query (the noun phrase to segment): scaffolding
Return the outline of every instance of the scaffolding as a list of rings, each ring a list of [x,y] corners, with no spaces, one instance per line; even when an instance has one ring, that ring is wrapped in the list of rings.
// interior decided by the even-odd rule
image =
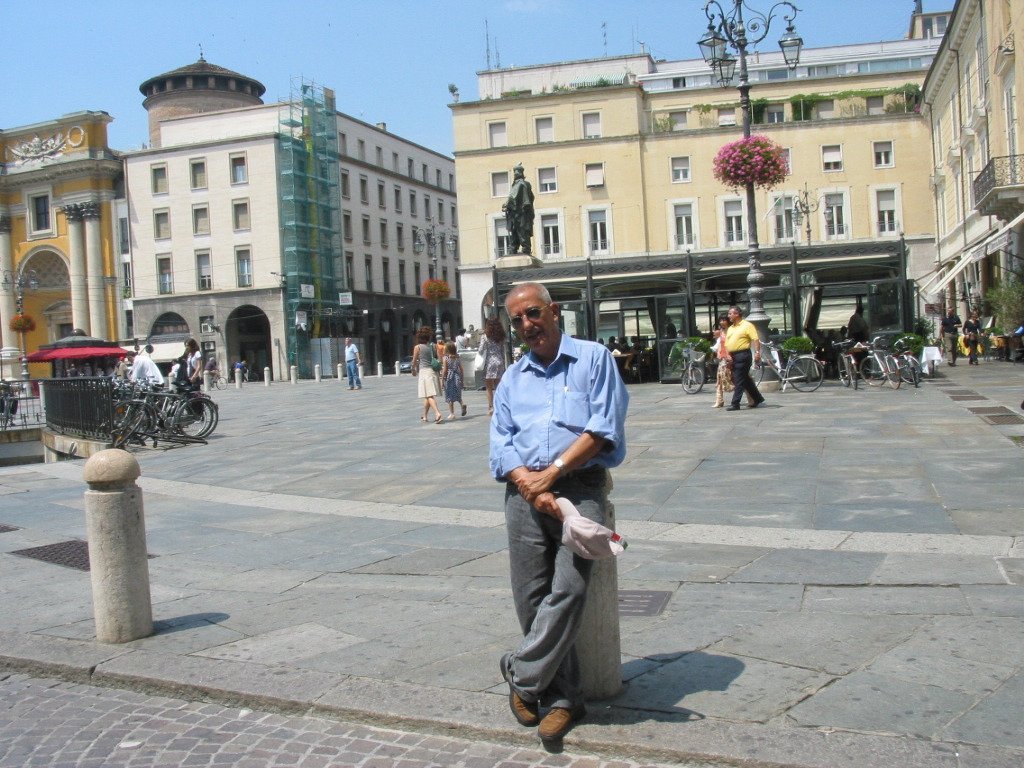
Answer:
[[[278,135],[279,201],[283,263],[282,282],[289,365],[297,365],[300,378],[310,378],[316,363],[328,364],[324,374],[329,375],[339,344],[341,308],[338,293],[346,290],[343,264],[339,190],[336,109],[333,92],[301,78],[292,81],[290,99],[281,104]]]

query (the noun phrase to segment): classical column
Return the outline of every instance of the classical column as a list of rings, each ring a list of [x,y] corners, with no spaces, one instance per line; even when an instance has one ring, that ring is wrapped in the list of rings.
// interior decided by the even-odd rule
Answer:
[[[84,206],[79,204],[65,205],[63,209],[68,225],[70,252],[70,264],[69,273],[72,310],[72,324],[75,329],[89,330],[89,312],[86,283],[86,258],[83,227]]]
[[[101,234],[101,204],[94,201],[83,205],[84,210],[86,241],[87,283],[89,316],[89,335],[103,339],[108,339],[105,294],[106,290],[103,271],[103,260]]]
[[[5,215],[0,215],[0,276],[6,276],[12,285],[9,290],[0,290],[0,335],[8,346],[17,346],[17,334],[8,330],[8,324],[16,311],[14,282],[15,278],[13,263],[11,236],[11,219]]]

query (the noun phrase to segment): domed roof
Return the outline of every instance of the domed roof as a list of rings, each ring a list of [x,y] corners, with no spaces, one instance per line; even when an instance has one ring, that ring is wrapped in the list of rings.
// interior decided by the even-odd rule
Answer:
[[[189,77],[204,76],[211,76],[230,79],[250,84],[252,95],[258,98],[262,96],[266,90],[265,86],[258,81],[245,75],[208,62],[201,54],[199,59],[193,63],[150,78],[140,85],[140,92],[147,96],[151,94],[153,84]]]

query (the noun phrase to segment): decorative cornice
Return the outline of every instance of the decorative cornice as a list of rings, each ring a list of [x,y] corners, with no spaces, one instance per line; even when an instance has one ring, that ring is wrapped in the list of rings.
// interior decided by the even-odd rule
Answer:
[[[16,166],[40,161],[60,155],[68,147],[77,148],[84,142],[86,135],[83,127],[75,125],[69,128],[66,135],[60,131],[43,139],[37,134],[30,139],[15,144],[6,148],[7,155]]]

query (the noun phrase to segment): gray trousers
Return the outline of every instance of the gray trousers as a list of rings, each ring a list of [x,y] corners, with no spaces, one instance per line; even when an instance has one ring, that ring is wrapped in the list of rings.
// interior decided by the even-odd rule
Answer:
[[[506,487],[505,508],[509,545],[511,581],[515,607],[524,637],[510,661],[511,685],[525,702],[539,702],[542,706],[571,708],[583,703],[579,663],[575,648],[575,641],[581,624],[592,561],[579,557],[561,543],[561,522],[537,511],[524,500],[512,483]],[[582,515],[604,524],[607,500],[607,471],[599,470],[580,471],[558,481],[551,490],[571,501]]]

